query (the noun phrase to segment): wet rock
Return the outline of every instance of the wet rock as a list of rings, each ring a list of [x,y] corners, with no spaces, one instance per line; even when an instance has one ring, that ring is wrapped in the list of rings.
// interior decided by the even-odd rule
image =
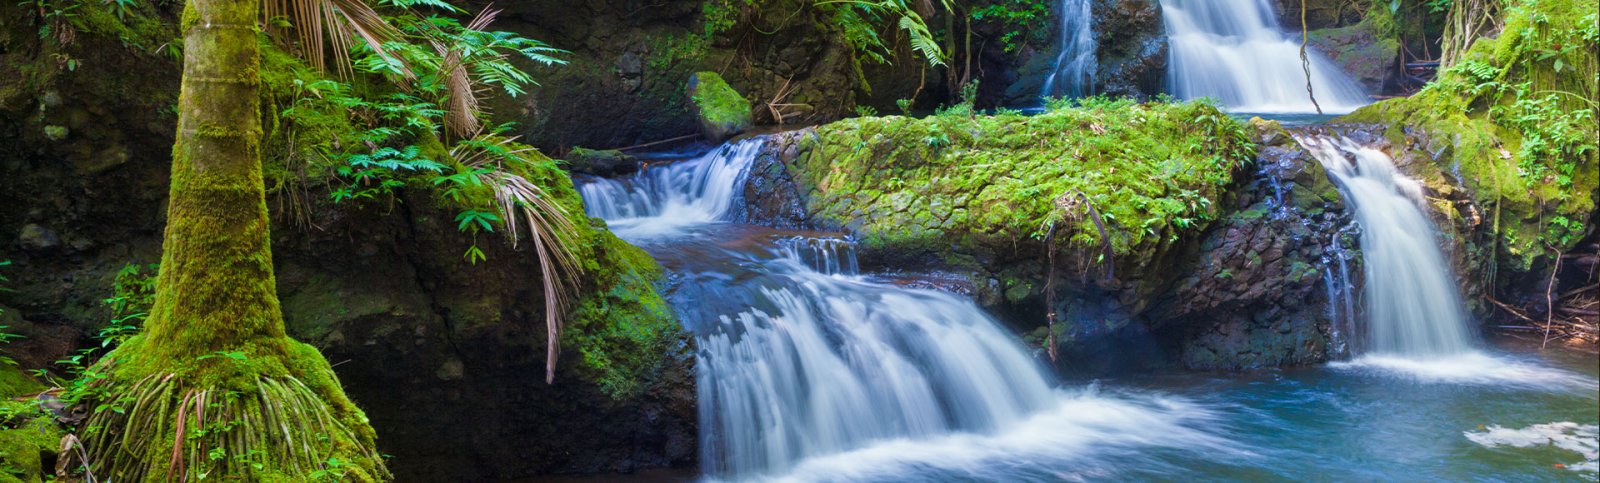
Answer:
[[[1163,28],[1159,1],[1151,0],[1096,0],[1095,11],[1104,13],[1097,21],[1096,32],[1098,44],[1097,53],[1099,65],[1096,75],[1097,93],[1118,96],[1151,97],[1161,92],[1167,64],[1168,42]]]
[[[1399,73],[1397,64],[1400,53],[1397,39],[1380,37],[1374,33],[1368,23],[1359,23],[1345,27],[1317,30],[1310,33],[1310,43],[1359,81],[1368,92],[1384,92],[1387,85],[1391,84]]]

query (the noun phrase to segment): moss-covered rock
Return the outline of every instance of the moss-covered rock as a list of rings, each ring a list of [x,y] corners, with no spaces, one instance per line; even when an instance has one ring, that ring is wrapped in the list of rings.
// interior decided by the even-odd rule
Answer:
[[[34,483],[44,481],[44,475],[53,475],[54,468],[44,466],[53,461],[61,442],[62,433],[52,417],[39,409],[31,396],[46,388],[28,376],[19,368],[10,364],[0,364],[0,482]]]
[[[485,237],[476,241],[489,258],[469,265],[461,255],[475,240],[458,232],[453,221],[457,207],[419,180],[396,192],[395,204],[313,205],[312,219],[325,220],[317,227],[281,224],[274,251],[279,263],[279,288],[290,333],[314,343],[340,364],[340,378],[354,398],[365,403],[398,479],[499,479],[551,473],[622,472],[692,463],[695,452],[693,372],[687,339],[657,289],[662,273],[651,257],[607,232],[599,221],[583,218],[577,191],[556,162],[531,151],[517,173],[543,188],[556,204],[579,218],[570,239],[585,272],[563,332],[554,384],[543,382],[546,334],[540,268],[530,246],[513,247]],[[514,440],[516,445],[487,443]]]
[[[1368,92],[1378,93],[1386,91],[1395,81],[1394,77],[1400,72],[1397,64],[1400,53],[1399,41],[1394,32],[1393,21],[1385,11],[1381,16],[1376,14],[1365,17],[1362,22],[1349,26],[1312,31],[1309,36],[1310,44],[1322,52],[1337,65],[1361,83]]]
[[[1081,193],[1097,208],[1108,226],[1118,269],[1137,272],[1188,233],[1196,233],[1219,214],[1213,203],[1254,151],[1243,125],[1205,104],[1137,104],[1121,101],[1051,111],[1037,116],[1009,115],[857,118],[826,125],[809,132],[789,172],[809,194],[808,210],[815,221],[851,228],[869,250],[886,250],[908,257],[956,252],[987,259],[1014,259],[1019,243],[1038,244],[1054,221],[1062,218],[1057,199]],[[1089,216],[1074,216],[1069,226],[1072,247],[1099,247],[1099,234]]]
[[[597,150],[578,147],[574,147],[564,158],[568,170],[576,174],[582,174],[605,177],[613,177],[631,174],[639,170],[640,165],[638,160],[627,154],[617,150]]]
[[[749,102],[714,72],[697,72],[689,78],[686,89],[702,135],[711,142],[720,142],[734,135],[749,129],[754,123]]]
[[[849,230],[861,241],[864,268],[930,268],[966,273],[979,301],[1014,318],[1032,343],[1043,343],[1045,310],[1059,313],[1058,338],[1066,366],[1076,371],[1099,372],[1168,365],[1213,369],[1309,364],[1325,360],[1337,350],[1326,309],[1325,254],[1345,218],[1337,192],[1316,161],[1303,154],[1284,128],[1269,122],[1241,123],[1204,104],[1149,104],[1091,101],[1081,108],[1059,108],[1037,116],[970,116],[954,113],[920,119],[898,117],[853,119],[775,136],[752,171],[750,185],[760,185],[750,212],[783,225],[790,202],[802,205],[805,224]],[[1044,308],[1049,277],[1046,236],[1057,222],[1056,306]],[[1062,210],[1083,198],[1094,206],[1109,235],[1111,269],[1107,274],[1099,232],[1092,213]],[[777,174],[761,167],[768,159],[787,168]],[[792,183],[796,195],[782,195],[785,183]]]

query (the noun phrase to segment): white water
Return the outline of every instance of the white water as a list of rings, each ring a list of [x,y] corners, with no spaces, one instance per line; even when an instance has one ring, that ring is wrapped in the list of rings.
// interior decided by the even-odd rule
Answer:
[[[1374,148],[1359,145],[1347,139],[1304,135],[1298,140],[1323,166],[1341,189],[1361,229],[1360,244],[1364,259],[1367,324],[1366,352],[1422,359],[1458,356],[1473,352],[1472,340],[1457,285],[1434,234],[1434,228],[1426,212],[1421,185],[1397,171],[1388,155]]]
[[[818,273],[785,260],[773,266],[791,283],[760,290],[772,310],[753,309],[720,317],[719,323],[700,333],[699,387],[704,450],[702,456],[709,473],[732,477],[784,473],[802,460],[865,447],[871,443],[896,439],[928,439],[957,431],[987,433],[1012,429],[1030,414],[1052,405],[1056,398],[1042,372],[1017,342],[968,300],[940,292],[904,289]]]
[[[1427,214],[1423,186],[1398,171],[1389,156],[1377,149],[1347,139],[1324,136],[1296,136],[1300,144],[1319,161],[1340,188],[1361,232],[1359,243],[1364,265],[1365,336],[1351,352],[1360,356],[1351,361],[1330,363],[1332,369],[1397,375],[1417,382],[1506,386],[1551,390],[1593,387],[1593,379],[1532,362],[1487,355],[1476,349],[1456,281],[1434,234],[1435,229]]]
[[[1173,96],[1185,99],[1212,97],[1230,110],[1244,112],[1281,113],[1307,113],[1316,111],[1306,91],[1306,77],[1299,54],[1300,46],[1298,34],[1291,38],[1280,27],[1268,0],[1161,0],[1163,18],[1171,52],[1167,78]],[[1370,101],[1361,86],[1330,61],[1308,47],[1312,82],[1316,98],[1324,113],[1346,114]]]
[[[1093,17],[1090,0],[1061,0],[1058,10],[1060,37],[1058,43],[1059,52],[1051,72],[1046,78],[1040,97],[1083,97],[1093,93],[1093,78],[1097,67],[1096,56],[1097,43],[1092,30]]]
[[[738,191],[764,141],[760,138],[753,138],[717,148],[697,158],[654,168],[646,168],[624,180],[597,179],[579,186],[587,214],[606,220],[610,229],[620,237],[634,241],[678,235],[686,228],[725,220],[737,201]]]

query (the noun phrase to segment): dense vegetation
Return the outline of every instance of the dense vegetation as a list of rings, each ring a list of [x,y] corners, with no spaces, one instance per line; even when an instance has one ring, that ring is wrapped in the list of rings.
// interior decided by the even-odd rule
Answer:
[[[554,399],[658,419],[657,398],[691,384],[684,330],[663,294],[674,284],[651,256],[585,215],[568,161],[599,153],[638,165],[621,150],[584,150],[582,142],[651,146],[693,120],[712,143],[759,125],[812,124],[779,169],[803,192],[805,222],[850,231],[867,250],[974,274],[975,291],[1030,305],[1057,279],[1054,256],[1065,253],[1080,268],[1155,272],[1196,265],[1223,281],[1240,265],[1263,271],[1265,253],[1309,249],[1279,239],[1225,240],[1277,221],[1261,198],[1234,204],[1264,179],[1262,138],[1290,145],[1281,127],[1242,122],[1209,101],[1142,95],[1047,100],[1037,114],[999,108],[1025,69],[1049,62],[1055,3],[1032,0],[693,0],[628,22],[610,1],[584,5],[613,13],[581,35],[556,27],[580,13],[483,10],[432,0],[307,2],[308,7],[250,0],[29,0],[0,6],[0,56],[20,60],[0,72],[0,134],[18,132],[17,153],[0,156],[0,172],[47,171],[56,160],[82,182],[69,195],[107,205],[96,184],[159,185],[154,220],[167,231],[160,264],[107,240],[125,232],[55,238],[43,225],[137,223],[59,202],[0,209],[0,226],[33,261],[118,267],[96,273],[47,273],[0,252],[0,297],[78,333],[49,368],[25,366],[5,354],[22,311],[0,306],[0,481],[48,480],[52,456],[68,478],[87,470],[118,480],[382,481],[391,479],[379,432],[351,398],[320,350],[289,335],[340,341],[357,333],[402,336],[347,341],[373,346],[414,335],[453,359],[410,382],[444,386],[462,378],[464,353],[495,351],[540,354],[545,384],[575,381],[583,388],[552,388]],[[1341,2],[1310,36],[1314,45],[1350,47],[1332,57],[1344,64],[1374,64],[1372,83],[1407,87],[1387,75],[1408,48],[1441,51],[1445,68],[1416,93],[1370,105],[1338,122],[1377,124],[1394,148],[1426,162],[1401,168],[1427,182],[1434,206],[1483,258],[1464,268],[1487,274],[1492,294],[1532,292],[1510,274],[1550,274],[1549,293],[1565,254],[1593,249],[1599,181],[1600,18],[1589,0]],[[454,331],[440,337],[392,322],[416,315],[415,306],[345,299],[334,289],[280,307],[273,252],[285,225],[304,232],[295,244],[349,237],[337,250],[382,252],[355,230],[325,233],[324,226],[379,226],[392,222],[408,241],[430,244],[462,278],[506,285],[500,292],[466,284],[465,296],[416,302]],[[1112,11],[1098,35],[1119,67],[1166,55],[1154,2],[1106,2]],[[1128,277],[1131,288],[1099,287],[1123,305],[1084,318],[1082,333],[1131,327],[1129,319],[1188,302],[1152,299],[1206,283],[1168,273]],[[1285,272],[1205,303],[1256,302],[1263,288],[1320,281],[1303,259],[1284,256],[1270,267]],[[1313,336],[1245,325],[1269,334],[1242,345],[1304,345],[1294,364],[1328,356]],[[105,302],[73,313],[37,295],[65,284]],[[103,70],[116,57],[161,73],[185,66],[185,83]],[[1233,368],[1228,358],[1287,365],[1250,348],[1210,355],[1204,367]],[[135,164],[172,173],[134,181],[100,176]],[[458,280],[397,272],[432,295]],[[136,111],[161,129],[119,126],[108,113]],[[1299,188],[1318,203],[1336,197],[1323,179]],[[455,339],[469,328],[505,337],[502,347],[474,347],[493,337]],[[170,158],[143,152],[135,144],[175,140]],[[631,458],[607,452],[579,472]],[[12,278],[30,278],[29,294],[11,297]],[[1307,222],[1281,238],[1320,237]],[[476,405],[465,390],[440,405]],[[1319,203],[1305,217],[1332,226]],[[537,324],[534,338],[504,326]],[[587,390],[604,396],[600,402],[571,395]],[[629,444],[667,446],[643,437]]]

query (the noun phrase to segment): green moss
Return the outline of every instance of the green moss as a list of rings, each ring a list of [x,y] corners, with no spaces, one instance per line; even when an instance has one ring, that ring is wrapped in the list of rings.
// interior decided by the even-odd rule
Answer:
[[[702,133],[714,141],[719,141],[749,128],[753,123],[753,117],[749,101],[730,86],[717,73],[701,71],[693,75],[690,81],[691,102],[700,121]]]
[[[693,101],[701,116],[713,123],[747,124],[751,122],[751,110],[749,102],[714,72],[703,71],[694,74],[695,84]]]
[[[45,386],[26,374],[16,365],[0,363],[0,399],[9,399],[37,393],[46,390]]]
[[[52,473],[53,468],[44,468],[42,455],[55,453],[62,437],[61,431],[51,417],[42,412],[31,402],[4,400],[0,402],[0,482],[12,481],[29,483],[42,481],[44,476]]]
[[[1210,105],[1092,101],[1081,107],[1056,109],[1036,116],[1015,115],[854,118],[818,127],[815,137],[802,142],[807,153],[790,166],[797,182],[812,192],[810,209],[821,219],[850,227],[867,247],[936,254],[954,252],[985,254],[1013,250],[1017,241],[1042,237],[1052,221],[1063,218],[1055,199],[1080,192],[1104,215],[1115,254],[1146,260],[1183,235],[1198,232],[1219,214],[1214,202],[1222,196],[1237,167],[1255,156],[1244,126]],[[1100,238],[1090,216],[1073,216],[1070,243],[1082,247],[1099,247]]]
[[[182,39],[174,23],[155,2],[116,2],[76,1],[68,19],[72,27],[78,31],[106,36],[117,39],[126,47],[135,52],[153,52],[159,47],[170,47],[174,49],[182,45]]]
[[[582,298],[568,325],[568,338],[563,342],[581,353],[584,366],[605,393],[618,400],[629,399],[639,394],[659,371],[683,332],[670,308],[653,285],[662,275],[654,260],[641,250],[618,239],[607,231],[597,231],[592,249],[597,253],[587,275],[595,289]]]
[[[15,399],[38,393],[46,389],[44,385],[34,380],[17,367],[9,364],[0,364],[0,481],[37,482],[52,469],[43,468],[41,455],[56,453],[61,437],[61,431],[50,416],[40,411],[31,399],[20,401]]]

